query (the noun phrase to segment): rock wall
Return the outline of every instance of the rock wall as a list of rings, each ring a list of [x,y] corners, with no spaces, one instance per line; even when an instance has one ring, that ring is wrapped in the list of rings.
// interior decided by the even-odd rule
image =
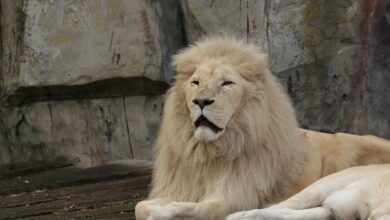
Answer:
[[[62,155],[80,158],[84,166],[98,165],[106,161],[126,158],[153,159],[153,142],[157,134],[163,107],[163,95],[167,89],[174,73],[169,64],[171,55],[181,48],[205,35],[225,33],[235,35],[258,45],[269,54],[269,60],[272,70],[281,80],[294,102],[301,126],[317,130],[368,133],[390,138],[390,0],[384,0],[287,0],[281,1],[259,0],[133,0],[94,1],[72,0],[57,1],[47,0],[0,0],[0,63],[1,67],[0,148],[0,163],[47,159]]]
[[[106,161],[125,158],[152,159],[153,155],[152,151],[153,141],[156,136],[161,118],[163,103],[163,95],[167,89],[174,73],[169,66],[169,61],[172,54],[184,45],[184,39],[182,35],[181,10],[180,2],[173,0],[164,1],[122,0],[108,1],[102,0],[92,1],[74,0],[76,1],[20,0],[13,1],[1,0],[1,103],[0,163],[47,159],[51,159],[61,155],[80,158],[84,166],[100,164]]]

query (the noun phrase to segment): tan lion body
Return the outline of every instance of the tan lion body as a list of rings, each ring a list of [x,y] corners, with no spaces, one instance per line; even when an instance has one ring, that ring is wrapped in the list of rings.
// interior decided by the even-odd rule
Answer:
[[[289,99],[276,79],[268,70],[266,56],[258,52],[256,48],[235,40],[220,38],[211,38],[201,42],[183,51],[174,57],[174,65],[177,71],[176,82],[168,92],[161,129],[156,145],[156,159],[150,200],[139,203],[136,208],[136,217],[140,220],[197,219],[223,219],[229,214],[236,211],[260,208],[268,204],[284,200],[324,176],[352,166],[390,162],[390,142],[371,136],[361,136],[345,134],[328,134],[298,129],[294,111]]]

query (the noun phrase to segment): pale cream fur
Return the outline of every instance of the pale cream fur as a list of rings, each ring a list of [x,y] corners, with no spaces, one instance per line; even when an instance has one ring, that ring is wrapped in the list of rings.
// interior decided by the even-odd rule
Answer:
[[[226,220],[299,220],[303,219],[320,220],[336,219],[347,220],[363,219],[376,220],[390,220],[390,164],[383,164],[381,165],[374,165],[351,167],[325,177],[312,184],[290,198],[278,204],[268,208],[235,213],[229,216]]]
[[[350,166],[384,162],[390,162],[390,143],[385,140],[374,137],[339,134],[334,135],[298,129],[294,111],[289,99],[276,79],[268,69],[266,56],[257,48],[238,40],[214,37],[205,39],[182,51],[174,57],[173,64],[177,71],[175,83],[168,92],[165,104],[163,120],[156,146],[156,157],[152,188],[149,200],[139,203],[136,207],[136,216],[138,220],[199,219],[223,219],[230,213],[241,210],[247,210],[262,207],[267,204],[285,199],[322,177]],[[202,114],[214,124],[223,130],[215,133],[206,127],[195,127],[194,122]],[[194,99],[211,99],[213,103],[201,109],[194,103]],[[230,81],[234,83],[226,86],[225,81]]]

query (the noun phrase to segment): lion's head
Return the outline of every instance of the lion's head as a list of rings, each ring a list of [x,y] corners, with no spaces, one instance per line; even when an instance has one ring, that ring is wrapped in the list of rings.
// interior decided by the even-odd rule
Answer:
[[[161,145],[169,145],[172,150],[178,153],[184,152],[187,156],[197,152],[203,157],[207,155],[212,157],[222,156],[237,157],[243,150],[257,147],[264,141],[264,137],[274,133],[285,134],[286,139],[296,130],[287,128],[297,128],[294,112],[289,100],[275,78],[269,71],[267,65],[267,56],[256,47],[245,43],[241,41],[228,38],[208,38],[185,49],[173,57],[173,65],[177,72],[173,87],[169,90],[165,106],[163,121],[160,134],[157,143],[157,149]]]

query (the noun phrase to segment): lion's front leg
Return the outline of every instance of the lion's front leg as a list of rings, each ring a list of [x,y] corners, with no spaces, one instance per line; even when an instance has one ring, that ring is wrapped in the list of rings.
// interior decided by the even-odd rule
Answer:
[[[151,217],[147,220],[177,220],[181,219],[192,220],[215,220],[224,219],[228,213],[226,208],[226,204],[221,200],[214,200],[212,201],[203,201],[198,203],[190,202],[173,202],[166,205],[158,209],[151,212]]]
[[[322,207],[301,210],[297,210],[286,208],[277,207],[272,207],[264,209],[257,209],[248,211],[238,212],[228,216],[226,220],[300,220],[304,219],[319,220],[327,220],[331,219],[330,212],[326,209]]]

